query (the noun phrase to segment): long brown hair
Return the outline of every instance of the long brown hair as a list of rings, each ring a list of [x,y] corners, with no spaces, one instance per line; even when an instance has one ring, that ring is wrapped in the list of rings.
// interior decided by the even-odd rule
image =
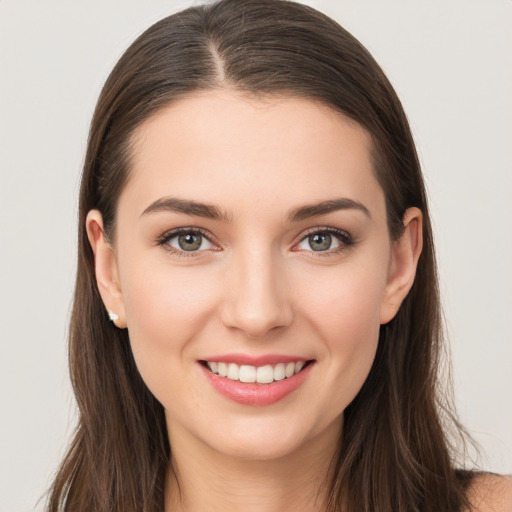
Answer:
[[[400,102],[385,75],[366,49],[336,22],[309,7],[282,0],[223,0],[204,6],[193,7],[159,21],[140,36],[121,57],[102,89],[91,125],[80,190],[78,268],[70,332],[69,351],[71,377],[80,413],[75,436],[49,493],[49,512],[163,512],[165,475],[171,456],[162,407],[145,386],[134,363],[127,330],[120,330],[108,322],[95,280],[93,254],[84,228],[87,211],[97,208],[102,212],[106,237],[113,237],[117,200],[130,175],[130,138],[137,127],[164,106],[200,89],[227,88],[255,94],[301,96],[319,101],[355,120],[372,135],[374,172],[385,194],[389,229],[393,239],[400,237],[404,212],[413,205],[423,210],[424,244],[414,285],[395,318],[381,329],[377,354],[368,378],[355,399],[345,410],[343,435],[333,459],[334,479],[329,483],[327,511],[349,510],[360,512],[452,512],[468,505],[464,491],[471,474],[455,470],[447,431],[461,432],[449,404],[440,394],[438,372],[442,347],[442,327],[431,224],[419,162],[408,123]]]

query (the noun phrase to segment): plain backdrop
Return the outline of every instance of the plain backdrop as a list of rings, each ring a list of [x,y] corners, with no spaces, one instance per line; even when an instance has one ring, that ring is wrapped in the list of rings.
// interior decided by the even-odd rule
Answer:
[[[191,3],[155,0],[99,1],[0,0],[0,501],[0,512],[42,511],[42,502],[37,504],[61,458],[73,426],[75,410],[67,372],[66,334],[75,269],[76,208],[79,176],[92,110],[106,76],[127,45],[151,23]],[[444,302],[453,355],[456,400],[461,418],[484,449],[483,467],[495,471],[512,473],[512,2],[497,0],[317,1],[308,2],[334,17],[366,45],[386,71],[403,102],[416,139],[427,182],[435,226]]]

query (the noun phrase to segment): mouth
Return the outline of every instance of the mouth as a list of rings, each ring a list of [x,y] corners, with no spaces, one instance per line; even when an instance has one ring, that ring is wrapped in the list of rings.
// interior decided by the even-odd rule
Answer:
[[[281,362],[274,357],[267,357],[261,362],[238,356],[225,357],[232,360],[206,360],[198,361],[204,375],[211,386],[220,394],[232,401],[248,406],[266,406],[271,405],[283,399],[301,387],[307,381],[316,360],[294,360],[287,357]],[[252,365],[244,363],[250,362],[256,363]],[[236,357],[237,363],[232,361]]]
[[[283,362],[272,365],[270,364],[259,366],[255,366],[231,362],[215,361],[201,361],[201,364],[212,373],[230,380],[250,384],[266,385],[285,380],[290,378],[300,373],[308,366],[313,363],[313,360],[304,361],[299,361]]]

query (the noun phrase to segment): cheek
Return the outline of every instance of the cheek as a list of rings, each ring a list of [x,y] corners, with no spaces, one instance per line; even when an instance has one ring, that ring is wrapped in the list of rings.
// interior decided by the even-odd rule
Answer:
[[[330,396],[340,412],[348,405],[357,394],[367,377],[372,366],[378,344],[380,325],[380,306],[386,283],[386,273],[379,268],[372,270],[371,265],[364,268],[354,269],[350,272],[342,272],[325,283],[322,290],[315,293],[305,292],[302,302],[309,305],[304,312],[308,319],[309,327],[322,344],[322,356],[326,362],[326,384],[333,391],[324,396]]]
[[[209,321],[215,302],[215,290],[219,288],[216,283],[198,276],[196,271],[195,275],[188,269],[170,269],[169,267],[154,265],[141,270],[136,268],[128,268],[124,275],[129,276],[123,283],[123,291],[130,341],[135,361],[144,381],[159,400],[158,383],[167,380],[171,376],[179,377],[183,369],[183,361],[187,359],[187,349],[194,336]]]
[[[219,287],[214,273],[206,273],[196,268],[175,268],[163,265],[146,266],[146,268],[128,267],[125,275],[130,276],[122,283],[123,294],[130,331],[142,329],[142,333],[152,333],[157,338],[161,335],[168,339],[170,335],[178,335],[181,339],[193,327],[197,327],[204,316],[212,306],[215,300],[215,291]]]
[[[324,279],[321,275],[313,276],[301,285],[301,296],[300,303],[304,305],[303,314],[308,316],[327,340],[337,340],[341,342],[360,339],[379,331],[380,321],[380,308],[386,285],[387,277],[387,271],[384,265],[367,265],[354,265],[343,267],[337,272],[326,273]]]

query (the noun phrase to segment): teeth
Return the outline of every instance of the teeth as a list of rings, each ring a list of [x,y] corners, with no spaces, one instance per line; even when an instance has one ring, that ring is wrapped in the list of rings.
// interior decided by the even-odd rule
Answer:
[[[207,365],[212,372],[217,374],[222,377],[226,377],[231,380],[247,383],[269,384],[275,381],[279,381],[293,376],[301,371],[306,363],[302,361],[286,363],[279,363],[273,366],[269,365],[258,367],[247,365],[239,365],[235,363],[213,362],[208,361]]]
[[[256,367],[252,366],[244,365],[240,365],[239,379],[241,382],[250,383],[256,382],[257,372]]]
[[[265,365],[267,366],[258,367],[256,373],[256,382],[261,383],[269,383],[273,382],[274,378],[274,370],[272,366],[270,365]]]
[[[227,375],[227,365],[224,363],[220,362],[217,366],[218,370],[218,374],[223,377],[226,377]]]
[[[238,380],[239,378],[240,369],[239,366],[233,363],[231,363],[228,365],[226,377],[232,380]]]
[[[285,365],[282,363],[280,363],[275,366],[274,371],[274,379],[277,380],[283,380],[286,376],[285,369]]]

